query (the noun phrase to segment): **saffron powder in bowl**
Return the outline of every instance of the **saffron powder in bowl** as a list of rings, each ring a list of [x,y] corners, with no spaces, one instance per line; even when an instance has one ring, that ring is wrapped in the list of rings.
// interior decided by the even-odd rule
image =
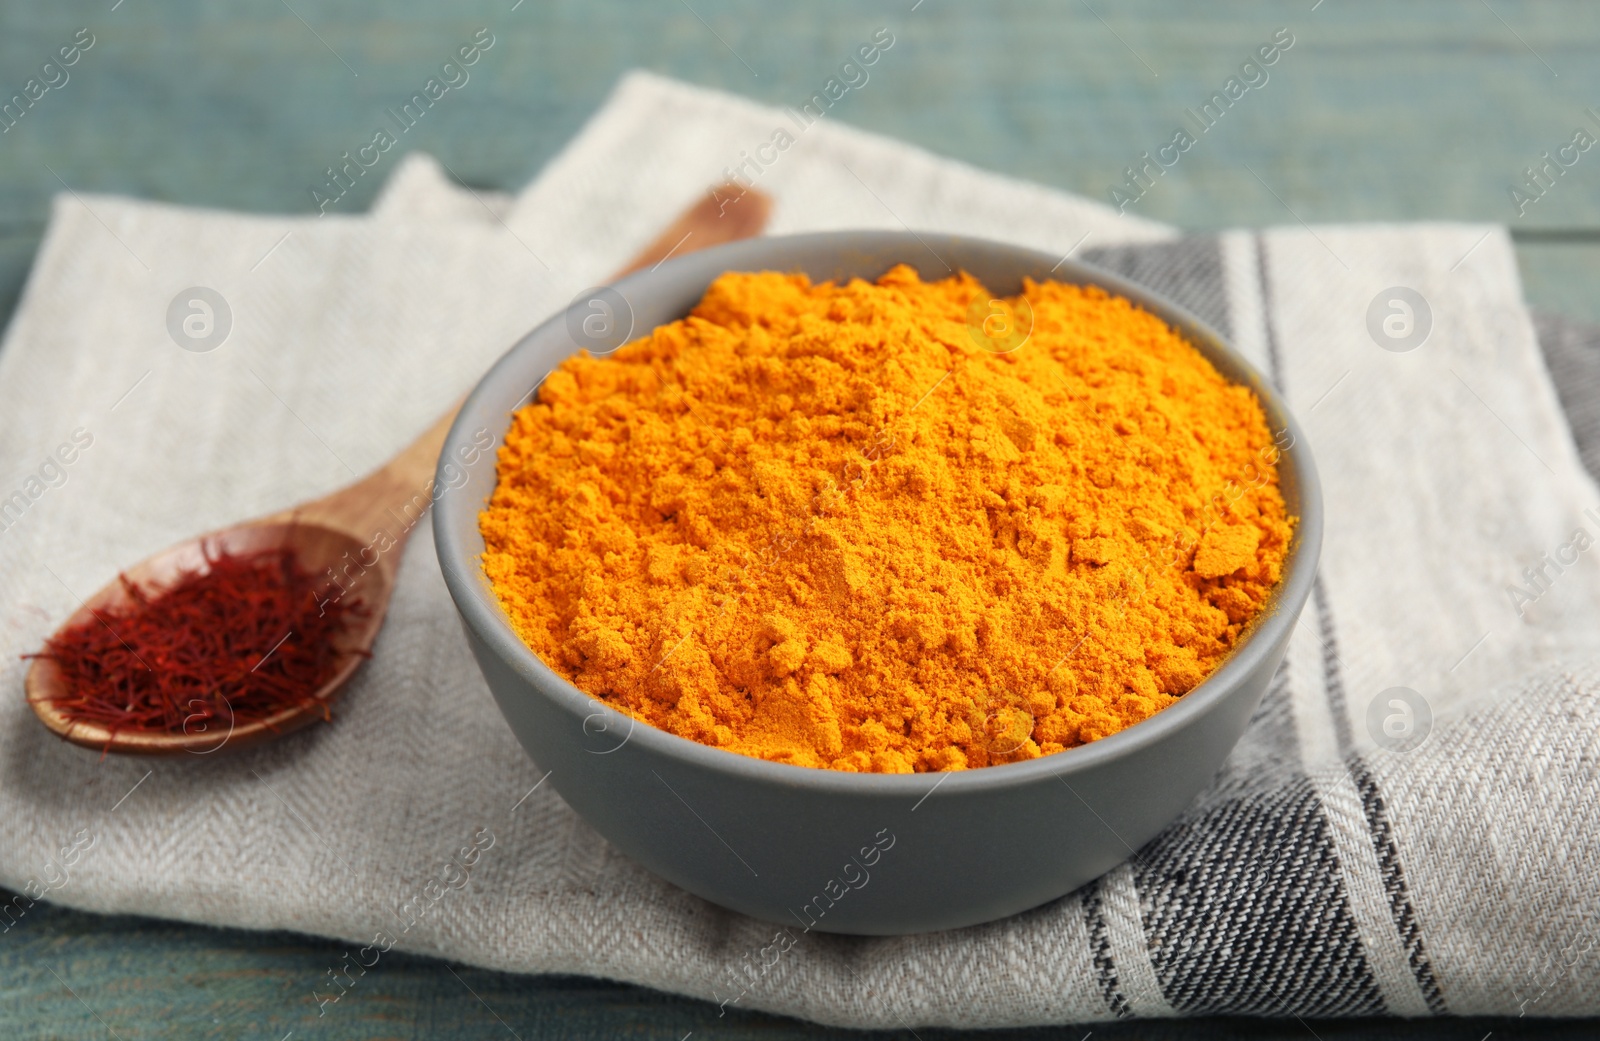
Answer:
[[[999,302],[966,274],[931,283],[901,265],[876,280],[814,284],[801,274],[728,273],[715,280],[693,312],[606,356],[568,358],[516,414],[498,457],[498,485],[479,518],[485,571],[514,630],[544,662],[583,691],[641,721],[682,737],[765,760],[846,771],[892,773],[958,770],[1036,758],[1107,737],[1170,706],[1211,674],[1237,645],[1279,581],[1296,522],[1279,490],[1278,457],[1285,447],[1251,389],[1231,382],[1163,320],[1100,287],[1025,280],[1020,297]]]

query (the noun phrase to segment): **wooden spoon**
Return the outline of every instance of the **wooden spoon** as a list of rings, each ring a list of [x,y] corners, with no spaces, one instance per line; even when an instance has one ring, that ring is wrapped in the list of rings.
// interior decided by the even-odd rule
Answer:
[[[384,466],[354,484],[296,507],[194,538],[151,556],[123,573],[127,580],[144,589],[169,587],[184,572],[205,571],[220,551],[239,556],[282,547],[292,548],[305,570],[316,576],[337,569],[368,609],[360,618],[350,614],[336,642],[347,652],[338,671],[314,694],[313,699],[256,722],[223,728],[219,722],[198,723],[187,733],[117,730],[68,719],[55,702],[68,694],[58,665],[49,658],[35,658],[24,683],[29,704],[47,727],[70,742],[105,752],[146,755],[205,754],[223,748],[242,748],[281,736],[326,715],[326,708],[358,668],[379,631],[396,579],[401,547],[431,503],[430,484],[444,440],[460,403]],[[618,273],[614,279],[680,254],[760,235],[770,212],[771,198],[758,191],[724,183],[690,208]],[[129,599],[120,577],[92,595],[57,631],[93,622],[98,613],[123,606]],[[368,566],[378,532],[387,532],[391,544]]]

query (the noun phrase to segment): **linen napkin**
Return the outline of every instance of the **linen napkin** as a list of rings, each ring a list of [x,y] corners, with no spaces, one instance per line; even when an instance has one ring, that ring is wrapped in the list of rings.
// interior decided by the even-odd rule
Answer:
[[[0,769],[0,882],[23,895],[0,910],[0,929],[26,927],[31,895],[84,908],[334,936],[371,972],[391,948],[523,972],[585,972],[748,1007],[862,1027],[1025,1025],[1173,1014],[1576,1014],[1600,1012],[1595,957],[1600,826],[1595,816],[1600,589],[1576,529],[1600,534],[1600,495],[1584,470],[1523,306],[1511,246],[1501,229],[1453,225],[1286,228],[1188,238],[1097,204],[979,171],[822,119],[755,180],[777,199],[774,233],[867,225],[983,234],[1091,259],[1150,284],[1212,322],[1284,389],[1319,460],[1328,506],[1322,576],[1275,685],[1221,776],[1175,824],[1124,865],[1079,892],[1005,921],[944,934],[870,939],[804,934],[766,975],[746,971],[776,928],[714,907],[655,878],[609,847],[562,803],[501,722],[461,637],[424,522],[414,534],[376,655],[339,702],[336,720],[256,750],[180,761],[129,761],[63,745],[34,722],[21,696],[24,654],[120,566],[195,532],[322,493],[375,465],[419,431],[524,330],[617,266],[789,114],[636,73],[544,173],[513,201],[451,187],[425,158],[404,163],[371,218],[250,218],[95,196],[62,196],[0,355],[0,494],[26,500],[0,521]],[[184,348],[165,320],[172,298],[194,285],[215,288],[231,307],[229,338],[203,354]],[[319,973],[304,981],[308,1024],[362,998]],[[45,465],[80,430],[93,439],[69,467]]]

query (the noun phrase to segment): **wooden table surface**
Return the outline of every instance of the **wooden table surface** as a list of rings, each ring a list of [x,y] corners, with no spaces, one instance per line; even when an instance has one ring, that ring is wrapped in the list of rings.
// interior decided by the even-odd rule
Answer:
[[[9,97],[75,37],[93,41],[62,81],[0,135],[0,311],[9,316],[41,234],[50,196],[61,191],[119,192],[187,205],[309,213],[321,170],[481,26],[496,34],[495,48],[407,144],[435,153],[469,184],[510,189],[521,185],[578,129],[622,71],[637,66],[784,105],[814,92],[861,37],[892,24],[897,48],[841,110],[838,118],[985,167],[1104,199],[1137,155],[1158,145],[1280,26],[1296,41],[1257,90],[1135,206],[1138,213],[1194,229],[1307,221],[1469,220],[1508,223],[1517,241],[1527,297],[1536,308],[1600,321],[1600,149],[1583,154],[1520,213],[1510,191],[1581,128],[1600,140],[1600,6],[1585,2],[1300,0],[1290,3],[1020,0],[963,6],[953,0],[756,4],[716,0],[521,0],[360,3],[355,0],[98,0],[31,4],[8,0],[0,8],[0,94]],[[706,1037],[823,1038],[847,1033],[741,1012],[719,1020],[713,1006],[592,980],[508,976],[404,956],[321,1020],[307,986],[336,955],[333,946],[302,937],[225,931],[40,908],[0,937],[0,1036],[15,1038],[249,1038]],[[1318,1037],[1592,1037],[1594,1026],[1455,1022],[1411,1028],[1315,1023]],[[1290,1023],[1096,1027],[1094,1037],[1309,1037],[1308,1027]],[[361,210],[381,178],[366,179],[339,205]],[[1080,1039],[1087,1028],[1034,1035]]]

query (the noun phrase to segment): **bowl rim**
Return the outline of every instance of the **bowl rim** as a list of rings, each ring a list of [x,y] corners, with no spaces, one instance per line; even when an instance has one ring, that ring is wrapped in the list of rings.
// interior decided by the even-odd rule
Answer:
[[[1133,725],[1098,740],[1033,759],[966,770],[901,774],[859,773],[769,761],[697,742],[640,721],[588,694],[549,667],[515,634],[472,547],[482,502],[462,503],[462,495],[443,495],[433,512],[436,552],[453,601],[471,633],[542,696],[579,719],[592,718],[597,707],[631,722],[623,743],[640,742],[642,749],[713,774],[744,781],[871,797],[929,796],[938,787],[948,795],[1005,789],[1081,773],[1141,751],[1202,718],[1250,675],[1294,624],[1315,583],[1323,531],[1323,503],[1316,468],[1302,429],[1271,382],[1217,331],[1169,298],[1104,269],[1019,245],[974,236],[866,229],[764,237],[698,251],[614,282],[617,292],[646,291],[654,283],[697,268],[710,272],[706,284],[725,271],[783,270],[783,255],[797,247],[837,245],[841,251],[861,252],[864,238],[881,247],[903,246],[904,262],[917,266],[916,256],[933,251],[927,240],[1015,255],[1021,267],[1033,265],[1053,280],[1100,287],[1124,297],[1173,326],[1232,381],[1255,392],[1272,429],[1287,429],[1292,439],[1278,461],[1280,476],[1293,482],[1298,498],[1298,518],[1278,585],[1222,665],[1174,704]],[[470,431],[486,426],[497,431],[490,460],[498,457],[512,413],[488,405],[498,395],[499,376],[550,333],[565,326],[565,308],[518,339],[475,384],[446,436],[435,479],[437,486],[446,487],[454,450],[472,443]]]

